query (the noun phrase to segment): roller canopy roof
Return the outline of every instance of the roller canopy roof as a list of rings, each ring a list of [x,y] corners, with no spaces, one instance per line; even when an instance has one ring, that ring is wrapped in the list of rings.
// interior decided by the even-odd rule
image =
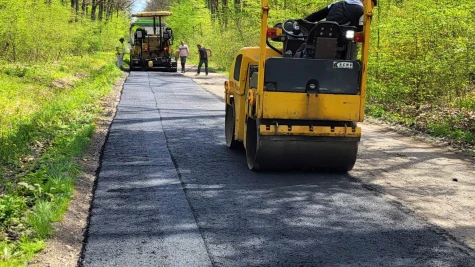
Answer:
[[[133,14],[132,17],[146,17],[163,16],[168,16],[172,15],[172,12],[168,11],[147,11],[145,12],[140,12],[136,14]]]
[[[133,26],[138,26],[142,27],[153,26],[153,20],[137,20],[133,22],[130,24]],[[166,24],[162,22],[162,26],[165,26]]]

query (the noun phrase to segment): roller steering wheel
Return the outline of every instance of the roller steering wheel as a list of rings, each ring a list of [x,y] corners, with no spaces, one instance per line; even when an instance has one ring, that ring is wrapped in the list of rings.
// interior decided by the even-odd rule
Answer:
[[[304,38],[308,36],[308,34],[306,34],[306,30],[302,27],[300,26],[296,20],[287,20],[282,23],[282,31],[289,36],[296,38]]]

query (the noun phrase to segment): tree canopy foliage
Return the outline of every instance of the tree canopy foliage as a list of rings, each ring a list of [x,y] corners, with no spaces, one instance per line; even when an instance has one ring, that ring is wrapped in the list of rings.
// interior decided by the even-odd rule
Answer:
[[[46,60],[57,60],[66,55],[80,55],[104,50],[114,50],[114,44],[119,37],[126,36],[129,20],[125,12],[130,6],[131,0],[47,0],[43,1],[33,0],[16,1],[0,0],[0,55],[0,59],[12,61],[25,61],[36,62]]]

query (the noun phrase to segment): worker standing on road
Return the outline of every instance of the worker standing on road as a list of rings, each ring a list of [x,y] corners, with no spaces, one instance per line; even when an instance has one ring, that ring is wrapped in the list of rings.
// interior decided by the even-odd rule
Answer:
[[[181,67],[182,67],[181,73],[185,73],[185,66],[186,60],[189,56],[189,51],[188,46],[183,42],[185,41],[181,41],[181,45],[179,47],[179,55],[181,63]]]
[[[209,49],[201,46],[201,44],[198,44],[197,47],[198,47],[199,59],[200,59],[196,75],[199,75],[200,73],[201,66],[202,66],[204,62],[205,66],[205,72],[207,76],[208,74],[208,57],[207,53],[209,50],[210,56],[209,54],[210,58],[212,55],[212,51]]]
[[[116,50],[117,58],[117,67],[121,68],[122,66],[123,58],[126,51],[126,48],[124,42],[124,38],[120,38],[118,42],[117,42],[115,46]]]

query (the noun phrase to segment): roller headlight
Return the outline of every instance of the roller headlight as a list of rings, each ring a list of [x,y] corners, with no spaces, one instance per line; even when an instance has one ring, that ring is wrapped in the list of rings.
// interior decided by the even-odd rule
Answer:
[[[293,26],[293,30],[296,31],[300,31],[300,25],[299,27],[298,23],[294,23]]]
[[[346,31],[346,38],[349,40],[353,40],[355,36],[355,31],[349,30],[350,31]]]

